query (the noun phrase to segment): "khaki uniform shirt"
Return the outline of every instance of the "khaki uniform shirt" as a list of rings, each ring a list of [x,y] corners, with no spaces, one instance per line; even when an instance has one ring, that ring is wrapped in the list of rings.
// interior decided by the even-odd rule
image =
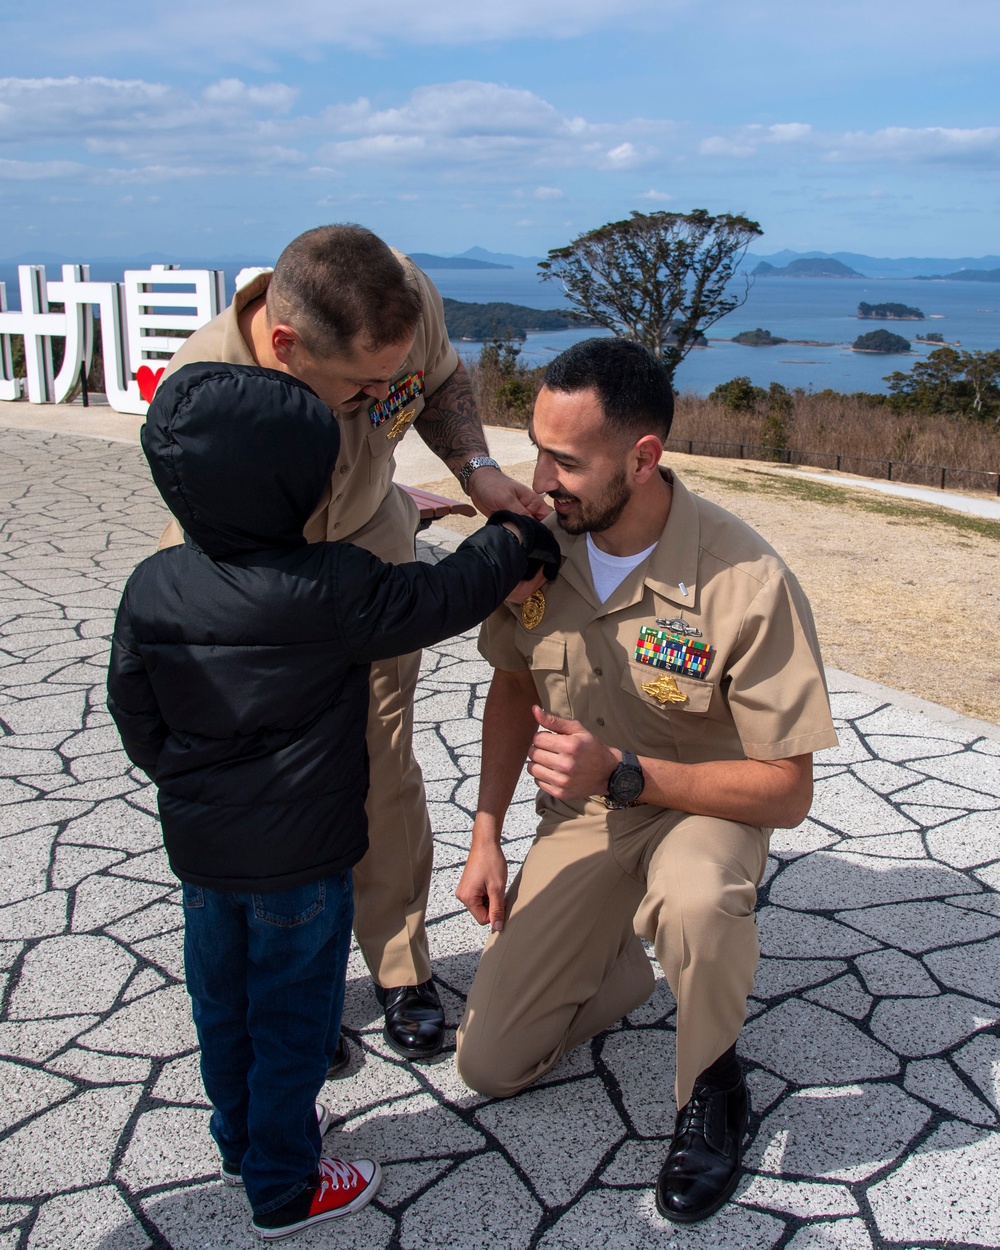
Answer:
[[[424,408],[425,400],[453,374],[459,359],[447,335],[441,298],[433,284],[406,256],[394,253],[404,266],[411,281],[420,288],[423,309],[414,344],[394,385],[410,374],[423,373],[423,392],[399,407],[396,413],[374,426],[370,416],[377,403],[340,418],[341,446],[329,496],[310,520],[304,533],[308,540],[347,539],[369,523],[391,490],[394,468],[393,453],[401,437]],[[256,364],[237,324],[240,311],[265,292],[272,276],[265,272],[240,289],[228,309],[196,332],[170,361],[163,376],[168,376],[184,365],[196,362],[219,362],[250,365]],[[173,523],[160,541],[160,547],[183,541],[180,527]],[[391,438],[399,411],[410,417]]]
[[[577,719],[605,744],[644,756],[688,763],[743,759],[772,760],[793,757],[837,744],[810,606],[793,575],[758,533],[726,511],[690,492],[672,473],[673,498],[666,526],[654,550],[602,604],[594,592],[585,536],[558,535],[566,558],[557,581],[544,587],[545,607],[541,621],[529,630],[522,622],[521,609],[504,604],[482,627],[479,650],[494,667],[512,671],[531,669],[541,705],[557,716]],[[657,634],[692,639],[711,648],[703,676],[683,671],[683,655],[668,668],[650,663]],[[694,648],[688,668],[697,667],[703,653]],[[655,633],[644,646],[639,635],[645,626]],[[541,792],[543,806],[557,803]],[[655,697],[667,689],[667,702]]]

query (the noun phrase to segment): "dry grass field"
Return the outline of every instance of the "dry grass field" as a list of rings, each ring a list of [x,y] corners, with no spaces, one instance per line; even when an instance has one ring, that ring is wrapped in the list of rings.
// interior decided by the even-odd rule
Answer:
[[[895,479],[937,485],[937,474],[906,471],[905,463],[1000,473],[1000,425],[995,421],[897,411],[866,396],[825,391],[814,394],[797,391],[784,396],[779,412],[767,398],[737,412],[719,401],[687,393],[678,395],[671,439],[750,445],[783,446],[819,456],[799,458],[798,462],[833,468],[828,457],[843,456],[845,471],[879,475],[882,469],[845,460],[893,461]],[[506,376],[496,368],[474,363],[468,366],[486,424],[525,428],[533,397],[541,383],[542,369],[518,369]],[[953,489],[996,489],[996,478],[987,484],[979,472],[968,476],[949,472],[947,485]]]
[[[831,467],[828,455],[885,462],[1000,472],[1000,428],[992,421],[895,411],[862,396],[825,392],[813,395],[791,395],[791,410],[780,422],[785,446],[821,455],[801,462]],[[734,412],[719,402],[682,394],[678,400],[670,438],[753,444],[774,443],[775,428],[768,429],[769,416],[766,402],[748,411]],[[979,488],[987,484],[977,474],[966,479],[953,472],[948,474],[948,487],[954,489]],[[893,477],[936,486],[936,476],[895,468]],[[880,475],[880,469],[844,463],[846,471]]]

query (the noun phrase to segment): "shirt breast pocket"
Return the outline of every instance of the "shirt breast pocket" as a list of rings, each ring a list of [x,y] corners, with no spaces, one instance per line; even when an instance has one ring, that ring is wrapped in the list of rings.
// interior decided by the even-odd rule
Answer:
[[[533,638],[529,637],[530,641],[521,643],[521,648],[533,677],[540,702],[555,715],[566,718],[573,718],[573,712],[569,694],[567,675],[566,643],[563,639],[548,637]]]
[[[369,456],[369,479],[372,485],[378,483],[386,474],[389,462],[402,437],[425,407],[423,395],[419,395],[410,400],[396,413],[387,417],[379,425],[372,428],[367,435],[367,444]],[[443,467],[442,476],[447,475]]]
[[[631,748],[641,755],[644,750],[654,756],[662,755],[665,747],[674,746],[680,761],[686,760],[688,745],[713,731],[708,713],[715,690],[715,682],[673,673],[653,666],[630,663],[622,673],[621,688],[627,697],[630,719],[635,729],[636,741]]]

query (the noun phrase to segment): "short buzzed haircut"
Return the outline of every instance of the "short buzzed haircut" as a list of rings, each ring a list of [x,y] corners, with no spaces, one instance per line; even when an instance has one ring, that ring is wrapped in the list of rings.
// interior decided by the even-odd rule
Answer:
[[[296,330],[308,352],[321,360],[348,350],[357,338],[366,351],[376,351],[404,341],[414,333],[421,315],[421,295],[398,258],[378,236],[362,226],[348,223],[323,226],[307,231],[289,243],[278,258],[267,292],[266,305],[269,325],[286,323]]]
[[[550,390],[567,393],[591,389],[597,391],[606,422],[626,436],[635,439],[653,433],[663,441],[667,438],[673,420],[674,398],[670,376],[661,361],[647,347],[623,338],[597,337],[578,342],[556,357],[546,368],[542,384]]]

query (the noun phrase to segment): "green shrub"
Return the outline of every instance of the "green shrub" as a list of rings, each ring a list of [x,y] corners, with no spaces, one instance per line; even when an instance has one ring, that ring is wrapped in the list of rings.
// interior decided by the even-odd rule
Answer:
[[[738,376],[718,386],[711,392],[709,399],[718,401],[732,412],[743,412],[752,410],[767,397],[768,393],[762,388],[753,385],[747,376]]]

